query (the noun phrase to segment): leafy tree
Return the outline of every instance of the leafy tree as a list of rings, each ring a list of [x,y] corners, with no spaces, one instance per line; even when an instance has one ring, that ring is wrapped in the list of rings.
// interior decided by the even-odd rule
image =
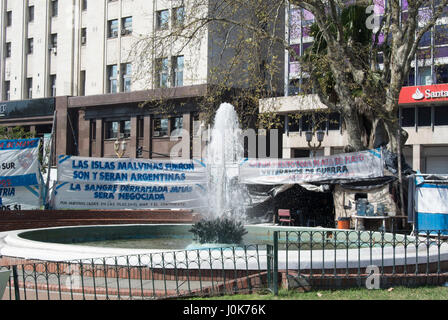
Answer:
[[[203,120],[210,123],[216,109],[223,100],[235,105],[244,127],[277,127],[281,124],[274,105],[262,116],[258,115],[259,99],[283,95],[284,49],[294,56],[295,52],[286,39],[284,31],[284,12],[289,3],[314,14],[315,24],[312,29],[315,40],[313,47],[301,60],[303,70],[310,75],[312,88],[322,102],[332,111],[341,111],[348,138],[347,151],[360,150],[385,143],[393,152],[406,142],[407,133],[400,128],[398,118],[398,98],[404,82],[407,78],[420,41],[425,33],[433,27],[447,5],[448,0],[408,0],[407,16],[402,15],[401,0],[388,0],[385,6],[383,0],[262,0],[186,0],[179,3],[185,7],[184,21],[168,29],[156,31],[149,35],[139,35],[130,56],[138,62],[141,78],[157,74],[160,68],[156,62],[158,57],[173,56],[188,51],[194,55],[205,47],[210,50],[211,59],[205,62],[200,60],[186,62],[186,67],[195,70],[207,63],[208,74],[192,74],[194,79],[188,79],[190,84],[207,83],[209,88],[206,96],[198,101]],[[150,99],[144,104],[166,113],[174,111],[180,104],[168,104],[172,90],[167,90],[156,99]],[[373,30],[367,28],[366,24],[372,16],[366,13],[366,8],[374,4],[383,8],[382,16]],[[154,77],[149,77],[148,87],[156,88]],[[379,63],[379,55],[383,61]]]
[[[0,126],[0,139],[3,140],[25,139],[33,138],[34,134],[32,132],[26,131],[23,127],[19,126],[14,127],[10,129],[9,131],[7,127]]]
[[[322,102],[329,107],[342,113],[349,140],[347,151],[365,149],[382,143],[387,144],[391,150],[397,151],[399,142],[402,146],[407,138],[407,133],[399,127],[398,110],[398,99],[403,84],[407,78],[420,41],[425,33],[432,28],[442,13],[448,2],[444,0],[437,1],[433,11],[431,7],[433,1],[409,0],[406,18],[402,15],[401,0],[389,0],[386,7],[383,0],[341,1],[331,0],[327,1],[317,0],[293,0],[292,3],[311,12],[315,18],[315,24],[312,31],[316,41],[311,51],[303,61],[311,75],[313,87]],[[365,29],[369,18],[366,14],[367,5],[383,6],[384,14],[374,30]],[[378,58],[381,54],[384,63],[378,63]],[[382,141],[378,137],[385,137]]]

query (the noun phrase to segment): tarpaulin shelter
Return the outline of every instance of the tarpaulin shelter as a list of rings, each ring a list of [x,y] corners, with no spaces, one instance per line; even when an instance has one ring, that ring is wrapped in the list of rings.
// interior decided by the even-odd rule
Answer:
[[[378,203],[383,203],[389,216],[396,216],[398,211],[397,203],[399,199],[399,191],[397,179],[397,156],[381,148],[371,150],[313,158],[272,160],[266,159],[255,159],[247,160],[240,172],[240,181],[249,185],[264,185],[265,191],[269,185],[277,185],[277,198],[282,193],[280,186],[285,190],[289,190],[294,186],[307,190],[310,197],[314,197],[313,193],[320,193],[321,202],[318,196],[313,199],[314,210],[322,209],[326,193],[332,193],[334,203],[326,209],[332,211],[333,223],[340,217],[351,217],[356,215],[356,199],[365,197],[373,206],[376,213]],[[401,164],[405,172],[409,173],[410,169],[405,162]],[[287,208],[284,200],[280,205],[284,204],[284,208]],[[302,203],[297,203],[295,207],[300,207]],[[296,200],[307,202],[303,198]]]
[[[415,233],[435,233],[440,232],[444,235],[448,235],[448,175],[415,174],[409,177],[408,202],[408,222],[413,224]]]

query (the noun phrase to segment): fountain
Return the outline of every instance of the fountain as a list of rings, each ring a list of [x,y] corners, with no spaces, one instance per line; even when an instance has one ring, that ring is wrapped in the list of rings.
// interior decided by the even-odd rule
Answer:
[[[233,220],[245,221],[244,196],[246,192],[244,185],[239,184],[238,179],[238,166],[244,156],[244,150],[241,138],[241,131],[239,124],[238,116],[232,105],[228,103],[222,103],[218,109],[214,120],[214,124],[211,135],[211,140],[207,150],[207,159],[209,170],[210,181],[209,186],[209,210],[207,218],[212,219],[227,217]]]
[[[215,116],[213,128],[211,134],[211,140],[208,146],[207,153],[207,163],[209,170],[209,180],[208,193],[209,211],[205,213],[204,219],[195,224],[190,231],[194,234],[194,238],[202,244],[236,244],[241,243],[243,236],[246,232],[243,225],[246,220],[245,210],[244,205],[245,201],[244,196],[246,192],[244,185],[240,184],[238,180],[239,175],[238,166],[244,156],[244,150],[241,138],[241,131],[239,124],[238,116],[233,106],[227,102],[220,105]]]

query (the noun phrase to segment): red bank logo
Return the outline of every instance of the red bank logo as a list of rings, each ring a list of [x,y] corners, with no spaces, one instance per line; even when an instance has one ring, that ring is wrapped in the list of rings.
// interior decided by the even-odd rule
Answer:
[[[441,102],[448,101],[448,84],[439,84],[437,85],[433,85],[414,87],[403,87],[400,93],[399,104],[423,103],[428,102]]]
[[[448,97],[448,91],[443,90],[437,91],[431,91],[431,89],[426,89],[424,92],[424,94],[417,88],[415,93],[411,97],[415,100],[420,100],[424,98],[429,99],[445,98]]]
[[[420,88],[417,88],[415,93],[412,96],[413,99],[416,100],[420,100],[424,98],[424,97],[423,93],[418,89]]]

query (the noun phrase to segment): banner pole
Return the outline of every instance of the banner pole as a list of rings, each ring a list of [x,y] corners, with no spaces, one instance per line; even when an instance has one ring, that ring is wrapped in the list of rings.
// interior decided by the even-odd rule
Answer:
[[[56,119],[57,111],[55,111],[54,114],[52,127],[50,141],[50,149],[48,162],[47,169],[47,178],[45,190],[46,190],[45,195],[45,202],[44,207],[46,210],[50,209],[49,200],[49,196],[50,192],[49,187],[50,181],[51,163],[53,158],[54,140],[54,135],[56,123]]]

